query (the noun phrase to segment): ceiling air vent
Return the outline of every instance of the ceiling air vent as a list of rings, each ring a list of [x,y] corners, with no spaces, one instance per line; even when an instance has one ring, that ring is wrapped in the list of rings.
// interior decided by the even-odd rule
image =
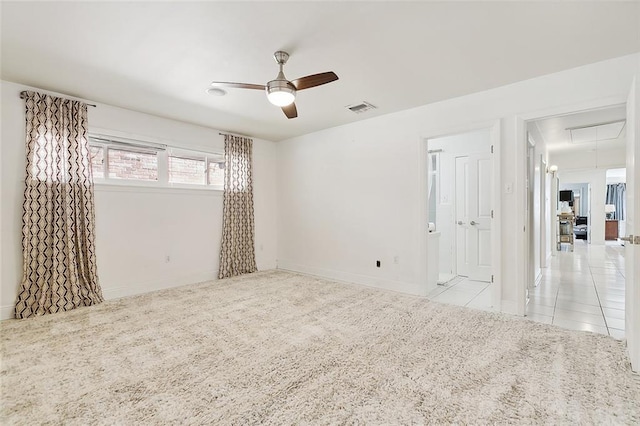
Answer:
[[[347,106],[346,108],[347,108],[353,112],[359,114],[378,108],[373,105],[365,101],[361,103]]]

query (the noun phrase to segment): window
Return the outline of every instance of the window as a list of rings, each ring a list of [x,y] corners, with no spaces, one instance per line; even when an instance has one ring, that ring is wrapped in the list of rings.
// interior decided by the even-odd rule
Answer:
[[[158,158],[157,153],[148,152],[132,149],[124,149],[110,148],[108,151],[108,177],[111,179],[129,179],[145,181],[158,181]]]
[[[124,141],[95,136],[89,136],[92,172],[94,179],[98,182],[142,183],[170,187],[206,187],[214,189],[222,189],[224,182],[224,156],[220,153],[199,152],[191,150],[154,144],[138,141]]]
[[[175,183],[194,184],[205,185],[206,172],[205,167],[206,162],[204,159],[169,156],[169,183]]]
[[[220,186],[220,187],[224,186],[224,166],[225,168],[224,158],[218,158],[218,161],[209,161],[208,166],[208,184],[211,185]]]
[[[168,153],[168,180],[169,184],[204,185],[211,187],[222,189],[224,182],[224,158],[222,154],[206,153],[202,153],[181,149],[171,148]]]

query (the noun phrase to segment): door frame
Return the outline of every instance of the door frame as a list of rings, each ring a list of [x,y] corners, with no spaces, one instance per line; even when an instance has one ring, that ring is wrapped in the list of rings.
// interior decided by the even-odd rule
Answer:
[[[627,119],[633,120],[633,124],[630,128],[627,122],[627,155],[626,172],[627,184],[631,183],[631,191],[627,192],[627,206],[631,205],[633,214],[626,218],[628,227],[630,217],[632,225],[627,228],[625,237],[632,233],[636,235],[640,234],[640,221],[636,220],[640,217],[640,189],[637,184],[640,173],[640,163],[638,159],[640,153],[640,62],[630,89],[626,106]],[[625,243],[625,276],[630,279],[631,285],[626,287],[625,308],[625,333],[627,340],[627,349],[633,371],[640,372],[640,250],[639,241],[634,241],[634,244]],[[633,158],[628,154],[631,147],[634,154]]]
[[[493,293],[492,297],[494,310],[501,311],[502,306],[502,247],[501,240],[502,236],[501,227],[501,138],[502,119],[498,119],[470,124],[443,128],[441,131],[431,133],[420,137],[419,144],[419,165],[420,177],[418,186],[420,191],[418,198],[419,202],[420,257],[419,265],[420,269],[420,278],[425,288],[425,296],[431,289],[427,287],[428,234],[429,213],[428,208],[428,141],[431,139],[483,130],[488,130],[490,134],[491,145],[493,150],[492,167],[492,191],[491,200],[494,214],[491,233],[492,259]]]
[[[521,171],[516,174],[514,189],[516,200],[516,229],[520,230],[513,236],[516,272],[518,278],[516,284],[516,315],[525,316],[526,310],[526,293],[529,278],[527,253],[532,230],[529,229],[526,207],[528,192],[526,187],[527,171],[527,152],[529,144],[527,134],[527,122],[562,115],[602,108],[612,107],[626,104],[628,94],[615,96],[540,110],[535,112],[519,114],[515,116],[516,169]]]
[[[540,226],[540,264],[541,270],[548,267],[547,249],[549,244],[549,236],[550,232],[546,231],[549,229],[549,213],[548,215],[551,193],[551,189],[548,169],[549,167],[548,162],[544,155],[540,154],[540,159],[540,213],[539,211],[541,221]],[[547,186],[549,186],[549,191],[547,191]],[[547,200],[547,195],[549,195],[549,200]]]

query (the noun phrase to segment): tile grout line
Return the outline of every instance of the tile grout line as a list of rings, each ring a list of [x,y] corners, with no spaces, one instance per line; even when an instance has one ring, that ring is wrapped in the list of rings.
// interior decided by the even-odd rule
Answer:
[[[553,325],[555,320],[555,314],[557,303],[559,293],[561,284],[561,280],[560,279],[556,292],[553,309],[552,320],[551,324]]]
[[[595,284],[595,279],[593,275],[593,272],[591,268],[590,261],[589,263],[589,270],[594,288],[598,302],[599,306],[607,332],[608,335],[611,336],[607,322],[606,317],[604,313],[601,301],[599,295],[596,283]]]
[[[458,284],[458,280],[459,276],[456,275],[455,277],[451,279],[447,282],[441,285],[440,286],[444,288],[444,290],[436,295],[430,298],[432,300],[443,294],[451,289],[456,285]],[[457,281],[452,285],[447,285],[447,284],[452,282],[453,281]]]
[[[477,298],[486,290],[488,289],[491,283],[488,283],[481,291],[474,296],[473,297],[473,298],[463,306],[467,307],[471,303]]]

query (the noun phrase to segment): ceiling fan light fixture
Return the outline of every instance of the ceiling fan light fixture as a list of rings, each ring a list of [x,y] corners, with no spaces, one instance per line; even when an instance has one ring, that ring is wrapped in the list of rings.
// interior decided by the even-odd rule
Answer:
[[[273,80],[267,83],[266,89],[267,97],[270,103],[277,106],[281,107],[290,105],[295,101],[296,89],[288,81],[284,80]]]

